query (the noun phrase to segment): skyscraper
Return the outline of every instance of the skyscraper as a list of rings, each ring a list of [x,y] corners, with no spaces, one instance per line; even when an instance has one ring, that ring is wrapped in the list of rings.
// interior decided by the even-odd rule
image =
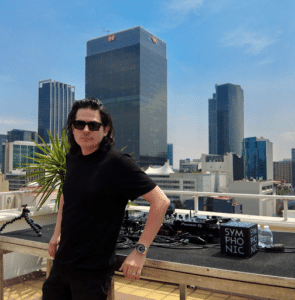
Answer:
[[[218,85],[215,85],[216,93],[214,94],[212,99],[209,99],[209,154],[223,154],[231,152],[242,156],[242,146],[244,135],[244,95],[243,90],[240,85],[229,84]]]
[[[208,113],[209,119],[209,154],[217,154],[217,104],[216,93],[214,93],[212,99],[209,99],[209,115]]]
[[[169,161],[169,163],[172,167],[173,165],[173,144],[169,143],[168,145],[167,143],[167,158]]]
[[[8,137],[7,136],[7,135],[0,134],[0,170],[3,174],[4,170],[4,161],[5,149],[5,145],[2,144],[6,142]]]
[[[61,133],[64,126],[66,124],[67,118],[75,99],[75,87],[73,86],[56,81],[48,80],[39,81],[39,86],[38,125],[38,134],[46,141],[44,142],[49,142],[49,138],[47,132],[48,129],[54,136],[56,131],[61,138]]]
[[[86,68],[86,97],[96,97],[100,99],[112,117],[116,134],[116,146],[119,150],[126,146],[125,152],[134,154],[136,160],[141,166],[154,165],[163,165],[167,159],[167,72],[166,43],[141,27],[137,27],[118,32],[113,34],[90,40],[87,43]]]
[[[29,141],[33,140],[37,142],[38,142],[38,139],[37,132],[33,131],[23,130],[18,129],[14,129],[12,130],[7,132],[8,140],[8,142],[21,141]]]
[[[254,179],[273,180],[273,144],[268,139],[253,137],[243,139],[243,148],[244,170],[244,177],[248,179],[252,178]]]
[[[295,148],[292,148],[291,151],[292,167],[292,187],[295,188]]]

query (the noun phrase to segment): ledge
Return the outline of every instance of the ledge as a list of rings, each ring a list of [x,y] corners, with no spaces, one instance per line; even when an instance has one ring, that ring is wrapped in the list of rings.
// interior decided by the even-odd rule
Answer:
[[[37,211],[36,207],[32,207],[28,206],[28,208],[30,211],[29,216],[31,217],[45,215],[53,213],[57,213],[57,211],[55,208],[55,204],[48,204],[50,205],[45,205],[40,208],[41,209]],[[0,222],[1,222],[13,219],[12,218],[20,216],[21,210],[17,209],[7,209],[5,210],[1,210],[0,213]]]

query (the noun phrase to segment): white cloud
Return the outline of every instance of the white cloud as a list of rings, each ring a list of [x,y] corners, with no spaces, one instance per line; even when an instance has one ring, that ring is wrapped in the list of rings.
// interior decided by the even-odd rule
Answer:
[[[10,75],[6,76],[1,75],[0,77],[0,81],[8,82],[11,81],[11,76]]]
[[[31,120],[26,119],[22,119],[15,117],[0,117],[0,124],[11,125],[19,125],[32,124],[36,124]]]
[[[233,46],[241,48],[243,48],[245,53],[249,54],[254,55],[260,54],[265,48],[271,45],[276,42],[276,40],[260,33],[261,32],[252,32],[246,31],[240,28],[236,30],[227,34],[223,41],[224,42],[226,46]]]
[[[257,64],[260,65],[261,65],[261,66],[270,64],[274,62],[274,59],[270,58],[265,58],[267,59],[264,59]]]
[[[283,138],[287,141],[294,141],[295,139],[295,132],[286,132],[282,134]]]
[[[186,14],[192,11],[194,12],[198,12],[198,9],[204,4],[204,0],[174,0],[168,2],[168,9],[172,10],[177,11],[180,13]]]

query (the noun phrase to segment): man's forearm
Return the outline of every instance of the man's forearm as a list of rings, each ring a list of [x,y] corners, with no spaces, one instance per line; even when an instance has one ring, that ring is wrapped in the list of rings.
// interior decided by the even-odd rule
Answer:
[[[168,207],[170,203],[170,201],[163,192],[159,189],[157,192],[157,201],[153,201],[151,204],[150,209],[143,233],[142,233],[138,243],[144,244],[148,248],[152,242],[157,234],[162,224]]]
[[[58,212],[56,224],[54,232],[54,235],[59,236],[61,234],[61,230],[62,214],[63,210],[64,200],[63,194],[62,194],[60,199],[60,203]]]

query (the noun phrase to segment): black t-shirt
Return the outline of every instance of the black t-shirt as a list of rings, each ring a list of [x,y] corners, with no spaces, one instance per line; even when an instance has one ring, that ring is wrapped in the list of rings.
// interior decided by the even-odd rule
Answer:
[[[67,154],[67,170],[63,188],[64,202],[61,229],[61,238],[59,247],[54,260],[60,263],[69,264],[77,268],[82,268],[86,269],[95,268],[103,274],[109,272],[113,267],[115,263],[115,246],[123,218],[126,205],[129,199],[133,200],[151,191],[156,185],[140,168],[135,161],[130,156],[112,148],[108,151],[104,151],[98,150],[89,155],[84,156],[80,153],[75,155]]]

